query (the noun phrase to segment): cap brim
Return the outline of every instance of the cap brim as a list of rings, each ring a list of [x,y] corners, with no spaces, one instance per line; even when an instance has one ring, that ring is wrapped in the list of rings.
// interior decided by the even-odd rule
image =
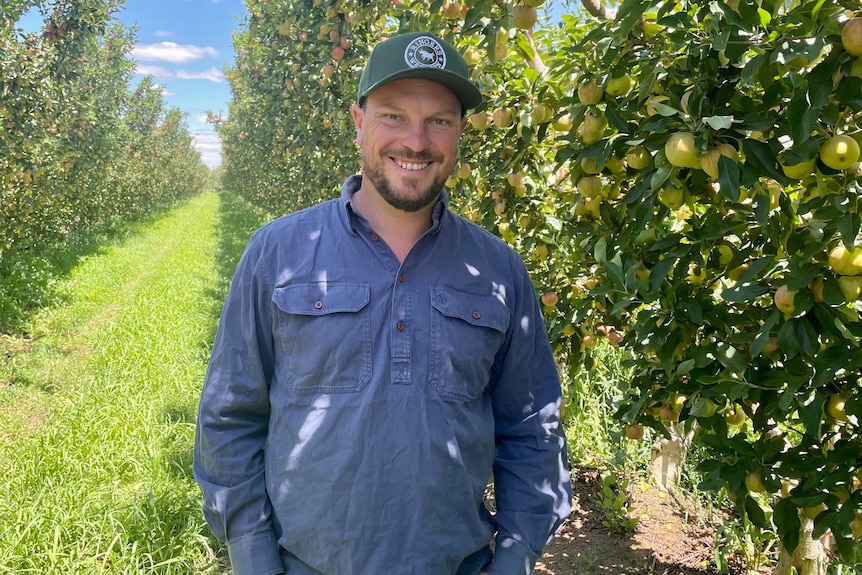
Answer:
[[[483,102],[483,96],[475,85],[456,74],[448,71],[428,68],[417,68],[397,72],[380,80],[367,88],[360,98],[364,99],[372,91],[396,80],[415,78],[431,80],[440,84],[451,90],[461,102],[465,109],[475,108]]]

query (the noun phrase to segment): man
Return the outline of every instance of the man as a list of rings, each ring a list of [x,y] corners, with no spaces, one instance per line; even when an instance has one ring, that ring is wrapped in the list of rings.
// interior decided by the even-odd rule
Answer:
[[[456,164],[466,110],[481,103],[481,92],[469,81],[466,63],[451,45],[431,34],[411,33],[390,39],[376,46],[359,81],[359,104],[351,107],[364,170],[346,181],[340,198],[278,219],[255,232],[240,262],[226,300],[201,399],[195,447],[195,473],[204,494],[204,513],[216,536],[226,542],[235,575],[505,575],[530,573],[543,547],[569,513],[571,495],[563,433],[558,416],[560,386],[535,293],[521,259],[503,242],[448,210],[444,184]],[[483,493],[492,470],[497,510],[492,516],[483,503]]]

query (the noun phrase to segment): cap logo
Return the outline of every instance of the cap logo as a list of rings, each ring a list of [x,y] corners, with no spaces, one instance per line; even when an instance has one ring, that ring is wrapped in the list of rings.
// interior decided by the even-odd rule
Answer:
[[[412,68],[433,68],[444,69],[446,64],[446,56],[443,47],[434,38],[423,36],[412,40],[408,45],[405,51],[405,60],[408,66]]]

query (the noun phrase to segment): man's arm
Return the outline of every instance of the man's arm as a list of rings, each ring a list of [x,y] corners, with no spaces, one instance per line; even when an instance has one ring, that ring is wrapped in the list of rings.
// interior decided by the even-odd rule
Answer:
[[[510,338],[495,367],[492,392],[497,452],[494,467],[494,480],[497,512],[494,519],[497,529],[494,560],[487,570],[487,575],[525,575],[531,573],[535,562],[546,544],[571,511],[571,488],[564,432],[559,419],[561,392],[556,365],[548,340],[535,291],[524,269],[523,279],[514,308],[514,324]]]
[[[272,507],[265,488],[264,454],[269,418],[269,382],[273,365],[267,289],[256,265],[260,256],[257,242],[253,238],[239,263],[223,309],[201,397],[195,438],[194,473],[203,493],[205,517],[216,537],[227,544],[234,575],[271,575],[283,572],[272,520]]]

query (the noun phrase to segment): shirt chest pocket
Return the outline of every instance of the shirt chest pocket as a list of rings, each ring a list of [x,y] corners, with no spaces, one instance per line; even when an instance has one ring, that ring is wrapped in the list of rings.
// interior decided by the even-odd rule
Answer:
[[[510,318],[509,308],[495,298],[476,295],[448,288],[434,287],[431,293],[431,341],[429,375],[431,381],[442,396],[452,399],[467,401],[480,397],[489,382],[491,369],[497,353],[504,341]]]
[[[294,393],[339,393],[360,391],[370,381],[372,370],[371,328],[368,305],[370,300],[370,286],[362,284],[337,282],[315,282],[289,285],[275,290],[272,299],[278,311],[276,315],[276,336],[284,354],[283,361],[286,371],[286,387]]]

